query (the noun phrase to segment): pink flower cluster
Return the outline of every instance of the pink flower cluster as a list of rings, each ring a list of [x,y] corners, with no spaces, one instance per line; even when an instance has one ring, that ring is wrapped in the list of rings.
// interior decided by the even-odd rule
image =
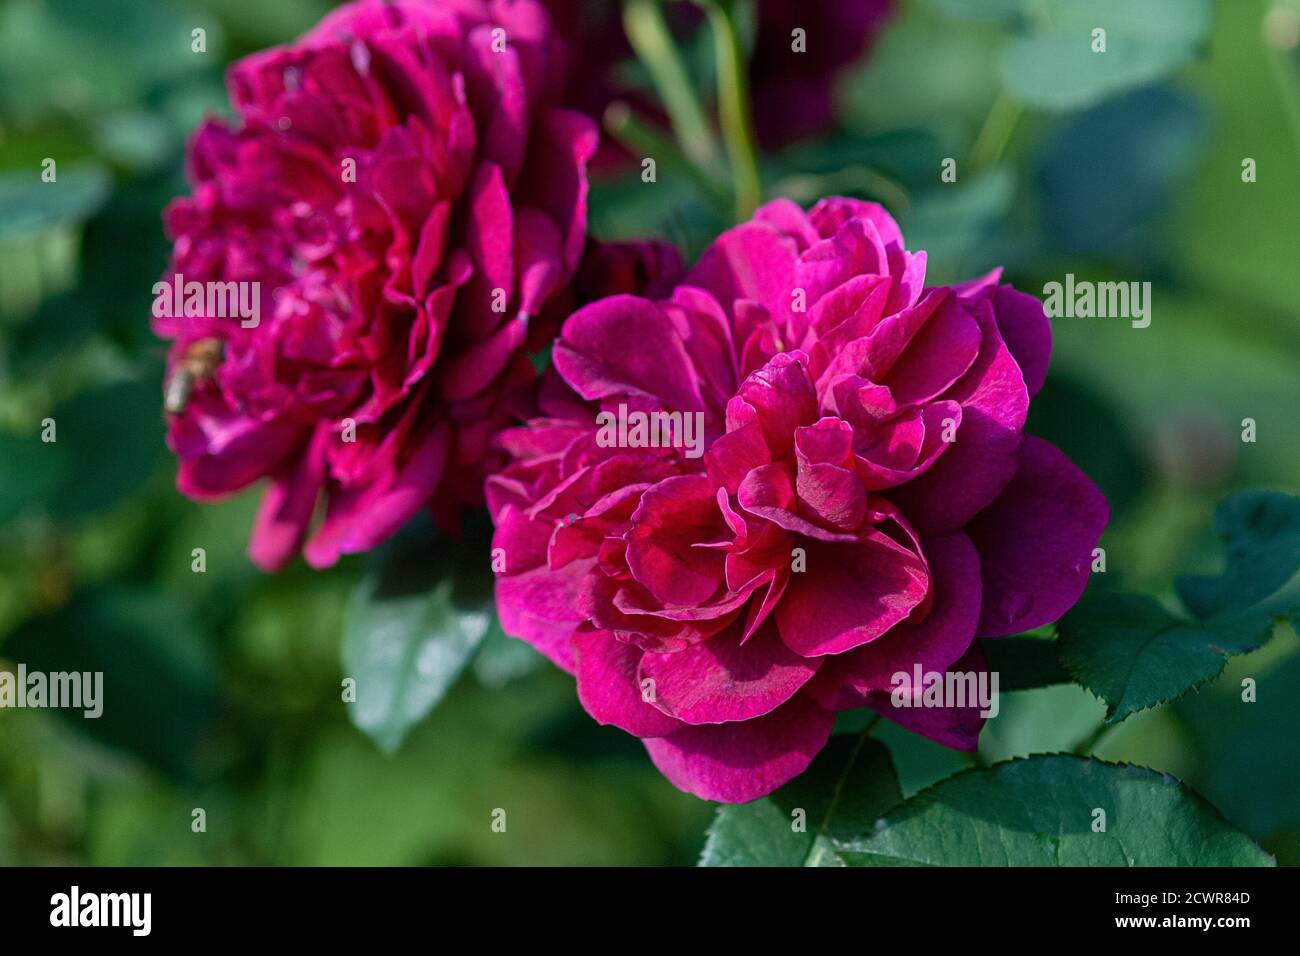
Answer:
[[[764,795],[801,772],[827,741],[837,711],[865,706],[951,747],[973,749],[982,723],[978,707],[895,708],[896,674],[984,670],[979,642],[1053,622],[1080,597],[1109,510],[1097,488],[1057,448],[1023,432],[1029,401],[1044,382],[1050,351],[1050,328],[1040,303],[989,276],[957,287],[924,287],[925,254],[908,252],[898,227],[880,206],[832,197],[805,213],[789,201],[776,201],[718,239],[667,298],[614,295],[581,308],[565,322],[552,356],[559,378],[542,395],[544,416],[501,437],[514,462],[488,481],[488,499],[507,566],[496,587],[503,626],[576,676],[579,699],[593,717],[642,738],[655,765],[678,787],[709,799],[739,803]],[[702,414],[708,448],[701,459],[670,447],[614,447],[597,440],[596,412],[618,409]]]

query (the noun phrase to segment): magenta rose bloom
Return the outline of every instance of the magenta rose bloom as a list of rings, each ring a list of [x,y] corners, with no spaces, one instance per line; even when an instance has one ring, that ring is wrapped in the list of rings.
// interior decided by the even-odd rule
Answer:
[[[1014,634],[1053,621],[1079,599],[1109,510],[1097,488],[1058,449],[1023,432],[1029,400],[1044,383],[1051,333],[1041,303],[990,276],[959,287],[924,287],[925,253],[909,253],[893,220],[877,205],[836,197],[807,212],[777,200],[718,239],[666,299],[616,295],[581,308],[566,321],[552,355],[558,376],[542,396],[543,418],[501,436],[514,461],[486,486],[505,569],[496,582],[502,625],[576,676],[579,699],[593,717],[642,738],[655,764],[678,787],[708,799],[742,803],[770,792],[802,771],[828,739],[836,711],[866,706],[949,747],[974,749],[982,723],[978,706],[898,707],[923,697],[913,674],[980,673],[985,667],[978,639]],[[681,413],[664,427],[672,441],[633,441],[635,413]],[[606,427],[612,411],[630,425],[615,443]]]
[[[566,55],[543,7],[530,0],[365,0],[339,8],[297,43],[251,56],[233,65],[227,79],[238,122],[207,121],[193,139],[188,162],[194,193],[171,204],[164,219],[175,250],[165,282],[236,283],[256,291],[257,321],[195,309],[156,316],[155,331],[174,342],[170,353],[169,442],[179,458],[179,489],[195,499],[220,498],[265,477],[270,482],[251,536],[250,555],[264,569],[279,568],[300,551],[317,568],[377,545],[426,505],[451,523],[461,505],[479,498],[494,439],[535,377],[526,353],[550,341],[557,323],[547,321],[582,255],[586,239],[586,163],[596,148],[597,129],[588,117],[558,107]],[[322,499],[323,518],[309,528]]]

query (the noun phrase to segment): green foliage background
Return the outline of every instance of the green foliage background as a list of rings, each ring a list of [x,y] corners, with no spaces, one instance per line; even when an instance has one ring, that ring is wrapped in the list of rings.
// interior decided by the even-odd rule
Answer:
[[[258,574],[243,555],[257,495],[200,507],[176,493],[159,410],[163,348],[148,332],[150,289],[167,262],[158,213],[182,189],[183,140],[204,113],[226,111],[221,75],[229,59],[300,34],[330,5],[322,0],[143,2],[131,0],[3,0],[0,4],[0,660],[40,669],[106,669],[106,711],[98,722],[38,711],[0,711],[0,864],[692,864],[714,810],[663,781],[630,736],[594,725],[577,704],[570,680],[493,626],[429,718],[379,733],[390,754],[355,727],[340,700],[347,609],[368,562],[353,558],[322,574],[297,565],[274,577]],[[1164,39],[1117,88],[1049,70],[1054,1],[911,0],[868,61],[842,75],[838,130],[762,161],[768,195],[859,194],[885,202],[901,219],[911,247],[929,249],[933,282],[974,275],[998,263],[1029,292],[1065,275],[1155,283],[1152,327],[1134,331],[1124,320],[1056,320],[1052,375],[1032,410],[1030,429],[1056,442],[1099,481],[1113,505],[1106,580],[1177,607],[1173,579],[1223,567],[1210,522],[1214,503],[1244,487],[1300,491],[1300,114],[1300,56],[1271,52],[1261,41],[1262,1],[1211,3],[1206,33]],[[1093,754],[1166,771],[1193,786],[1282,863],[1300,863],[1300,645],[1289,630],[1181,701],[1138,712],[1102,735]],[[696,253],[727,218],[667,163],[653,186],[630,174],[592,187],[592,226],[603,236],[661,235]],[[1105,704],[1076,685],[1010,693],[980,743],[984,761],[1075,748],[1105,717]],[[965,766],[961,756],[881,724],[905,796]],[[702,86],[710,73],[707,43],[686,49]],[[59,189],[39,184],[42,158],[58,158]],[[1239,704],[1241,677],[1259,680],[1259,704]],[[940,161],[958,157],[959,183],[939,184]],[[208,53],[190,54],[190,29],[207,29]],[[39,442],[40,420],[57,419],[58,443]],[[190,572],[191,548],[207,549],[207,573]],[[488,827],[495,807],[509,811],[506,835]],[[1258,183],[1241,182],[1242,158],[1257,160]],[[1239,441],[1244,417],[1258,422],[1257,443]],[[190,832],[194,807],[207,810],[207,833]],[[1005,145],[996,133],[1012,109]]]

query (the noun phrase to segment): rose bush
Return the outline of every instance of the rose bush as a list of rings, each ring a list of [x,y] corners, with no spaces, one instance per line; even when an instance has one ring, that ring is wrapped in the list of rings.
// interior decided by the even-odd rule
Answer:
[[[1109,510],[1098,489],[1058,449],[1023,432],[1030,399],[1044,383],[1052,343],[1042,304],[990,275],[958,287],[925,288],[925,253],[908,251],[896,223],[877,205],[833,197],[807,212],[778,200],[718,239],[677,287],[661,299],[619,294],[582,307],[565,322],[553,352],[555,372],[542,388],[541,417],[500,437],[512,463],[487,481],[487,494],[505,567],[496,584],[502,625],[576,677],[579,700],[595,719],[641,737],[658,768],[680,789],[727,803],[763,796],[801,772],[828,739],[836,711],[864,706],[953,748],[974,749],[982,721],[977,707],[896,708],[890,691],[920,697],[912,670],[978,672],[984,667],[979,641],[1051,623],[1080,597]],[[596,413],[620,410],[699,414],[707,441],[700,459],[672,447],[608,447],[597,430]]]
[[[261,321],[253,328],[220,314],[166,315],[154,319],[157,333],[172,341],[170,368],[184,371],[196,344],[219,360],[190,373],[194,389],[169,422],[169,443],[179,458],[179,488],[194,499],[218,498],[266,477],[270,483],[251,535],[250,555],[262,568],[280,568],[302,548],[310,564],[323,567],[384,540],[427,504],[452,523],[460,506],[479,498],[495,432],[511,421],[535,375],[525,354],[549,341],[586,242],[586,163],[596,148],[597,130],[589,117],[558,107],[566,53],[542,6],[531,1],[365,0],[339,8],[294,45],[249,56],[232,67],[227,79],[238,122],[208,121],[196,133],[188,155],[193,194],[172,203],[164,218],[175,247],[170,271],[188,282],[259,282]],[[323,499],[323,518],[313,531],[310,522]]]

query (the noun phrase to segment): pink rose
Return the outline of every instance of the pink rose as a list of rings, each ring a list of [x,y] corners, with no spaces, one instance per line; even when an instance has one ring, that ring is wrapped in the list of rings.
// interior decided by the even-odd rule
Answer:
[[[890,691],[919,699],[912,673],[984,670],[978,639],[1014,634],[1055,620],[1079,598],[1109,509],[1099,491],[1057,448],[1022,432],[1030,398],[1043,384],[1050,352],[1050,328],[1040,303],[989,276],[956,288],[924,288],[925,254],[908,252],[896,223],[877,205],[834,197],[807,212],[777,200],[717,240],[677,288],[660,301],[622,294],[587,305],[567,319],[553,353],[558,378],[543,393],[543,418],[501,436],[514,461],[486,486],[507,568],[496,586],[503,626],[576,676],[579,699],[592,716],[642,738],[655,764],[678,787],[708,799],[742,803],[770,792],[802,771],[828,739],[836,711],[865,706],[951,747],[974,749],[982,722],[978,707],[895,707]],[[702,427],[704,453],[628,441],[611,446],[595,415],[682,412],[674,438],[687,439],[686,414]]]
[[[528,0],[364,0],[337,9],[297,43],[251,56],[234,65],[227,79],[239,122],[206,121],[190,145],[191,196],[174,201],[164,217],[175,251],[165,283],[239,283],[255,309],[234,318],[206,305],[194,315],[155,309],[157,334],[172,340],[169,443],[179,458],[178,488],[195,499],[220,498],[265,477],[270,480],[250,541],[250,556],[265,569],[282,567],[300,550],[318,568],[383,541],[426,505],[450,523],[464,503],[478,500],[496,436],[535,377],[526,355],[553,337],[558,302],[586,244],[586,163],[596,147],[597,130],[589,118],[557,107],[566,55],[542,5]],[[323,498],[323,519],[308,535],[313,515]]]

